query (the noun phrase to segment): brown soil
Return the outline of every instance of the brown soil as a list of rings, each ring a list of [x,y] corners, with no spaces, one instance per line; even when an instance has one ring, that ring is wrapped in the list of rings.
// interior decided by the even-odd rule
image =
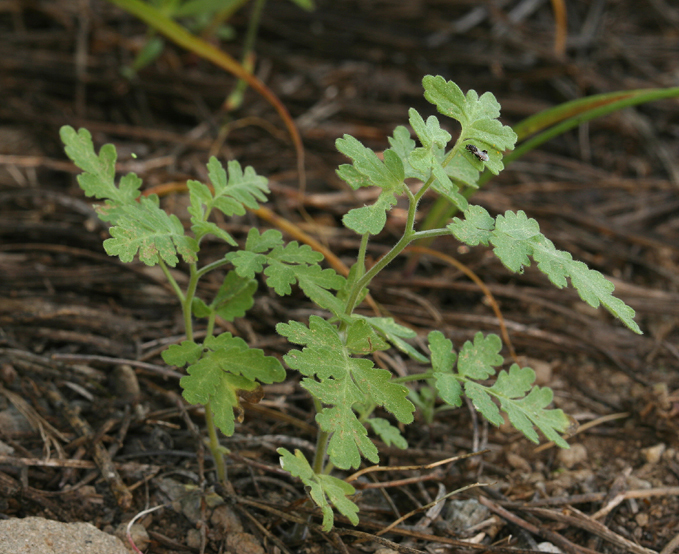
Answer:
[[[431,424],[420,418],[405,431],[411,447],[405,452],[381,445],[384,466],[424,464],[486,448],[487,453],[443,468],[393,471],[375,478],[394,486],[365,490],[359,501],[364,519],[357,529],[338,517],[336,533],[323,534],[314,516],[304,538],[295,538],[296,522],[307,522],[303,486],[281,473],[275,447],[305,448],[314,442],[312,405],[292,374],[286,385],[269,387],[261,404],[249,406],[234,436],[226,439],[233,495],[214,485],[213,465],[191,423],[203,427],[202,410],[181,404],[176,372],[164,365],[158,352],[182,336],[178,303],[157,270],[107,257],[100,244],[107,235],[75,182],[76,169],[66,160],[57,132],[62,124],[90,129],[98,146],[113,141],[120,151],[121,171],[137,171],[147,187],[206,178],[205,164],[211,153],[252,166],[271,180],[273,211],[317,237],[349,264],[359,241],[339,225],[342,214],[359,203],[333,172],[342,159],[333,142],[346,132],[380,151],[396,125],[407,123],[407,108],[434,113],[422,96],[421,77],[439,73],[467,90],[492,91],[501,103],[507,125],[565,101],[607,91],[676,86],[679,73],[679,9],[667,1],[567,2],[568,40],[565,56],[555,55],[554,2],[538,2],[527,14],[520,11],[530,3],[425,0],[323,1],[309,14],[282,0],[267,4],[257,44],[257,73],[295,117],[306,148],[307,193],[303,206],[312,219],[302,219],[295,154],[279,116],[258,94],[248,90],[243,107],[228,115],[220,107],[236,81],[230,75],[174,45],[130,82],[120,75],[144,39],[147,27],[104,1],[11,0],[0,3],[0,238],[0,441],[0,500],[0,513],[7,517],[42,516],[63,521],[89,521],[109,532],[141,511],[177,497],[169,485],[199,486],[192,514],[175,505],[142,518],[151,538],[146,552],[352,552],[502,552],[535,551],[546,540],[568,553],[674,552],[679,534],[679,419],[679,102],[670,99],[619,112],[564,134],[518,160],[474,197],[492,213],[521,209],[539,221],[542,231],[558,246],[616,281],[616,294],[635,309],[644,336],[635,336],[604,312],[587,308],[572,289],[557,290],[532,267],[521,276],[509,274],[485,248],[463,249],[451,238],[433,245],[473,269],[498,301],[515,351],[555,392],[555,403],[581,424],[570,451],[535,446],[511,428],[491,428],[467,408],[439,413]],[[478,331],[499,333],[499,323],[480,289],[455,268],[425,256],[412,276],[404,274],[404,263],[394,264],[371,288],[379,306],[423,336],[438,328],[459,347]],[[274,324],[314,313],[301,294],[281,299],[262,287],[251,316],[224,327],[273,355],[283,355],[287,344],[275,334]],[[444,516],[419,511],[385,535],[376,535],[400,516],[430,503],[439,494],[477,482],[487,484],[460,494],[456,500],[478,499],[489,511],[456,527]],[[368,255],[375,260],[399,233],[397,211]],[[271,225],[251,214],[223,224],[241,240],[252,225]],[[378,360],[388,368],[422,369],[393,351]],[[113,463],[121,475],[120,483],[102,478],[104,463]],[[245,35],[247,9],[232,21],[239,37]],[[225,516],[240,519],[242,533],[224,531]],[[186,205],[179,193],[163,198],[170,210]],[[242,38],[221,46],[237,57]],[[214,499],[225,499],[229,509],[212,513]],[[207,252],[208,259],[223,255],[216,242]],[[205,292],[220,285],[208,280]]]

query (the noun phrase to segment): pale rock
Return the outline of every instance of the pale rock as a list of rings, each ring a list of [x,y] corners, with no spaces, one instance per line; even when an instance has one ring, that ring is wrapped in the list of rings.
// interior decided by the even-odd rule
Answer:
[[[14,518],[0,521],[0,554],[128,554],[125,547],[118,537],[104,533],[89,523],[63,523],[38,517],[27,517],[22,519]]]
[[[558,451],[557,458],[562,465],[567,468],[570,469],[576,465],[585,462],[588,457],[588,453],[586,447],[580,443],[576,443],[571,445],[570,449],[561,449]]]
[[[667,446],[663,443],[660,443],[654,446],[642,449],[642,454],[647,463],[656,464],[662,459],[662,456]]]

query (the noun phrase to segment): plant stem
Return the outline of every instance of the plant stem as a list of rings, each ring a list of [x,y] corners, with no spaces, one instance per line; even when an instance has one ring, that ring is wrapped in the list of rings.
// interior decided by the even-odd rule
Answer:
[[[183,303],[185,299],[184,294],[176,281],[170,272],[167,266],[163,260],[159,258],[159,265],[160,267],[181,303]]]
[[[199,270],[197,270],[197,277],[198,279],[207,273],[213,270],[230,263],[229,260],[224,259],[220,259],[207,265],[203,267]]]
[[[186,291],[182,296],[182,309],[186,336],[188,340],[193,341],[192,304],[196,291],[199,278],[209,270],[207,266],[198,271],[196,262],[189,265],[190,276]],[[209,448],[215,462],[219,482],[226,483],[226,467],[222,450],[219,441],[217,429],[213,419],[211,407],[211,402],[207,402],[205,406],[205,418],[209,439]],[[208,326],[209,336],[214,328],[214,316],[210,321]]]
[[[326,453],[328,440],[329,440],[329,433],[322,430],[319,425],[317,433],[317,440],[313,464],[313,470],[315,474],[321,474],[323,471],[323,465]],[[313,394],[312,397],[316,413],[320,413],[323,407],[321,402]]]
[[[404,233],[400,240],[394,245],[390,251],[386,254],[369,270],[357,279],[351,290],[346,306],[345,311],[346,315],[351,315],[356,306],[357,300],[362,290],[371,282],[374,277],[392,261],[418,236],[414,229],[414,223],[419,199],[422,195],[413,196],[409,189],[405,187],[409,200],[409,208]],[[426,192],[426,187],[433,181],[431,180],[422,187]],[[363,245],[364,239],[362,239],[361,247]]]
[[[220,482],[225,484],[227,480],[227,474],[225,462],[223,454],[213,419],[210,401],[205,406],[205,417],[209,440],[209,448],[212,454],[215,464],[218,478]]]
[[[189,265],[190,272],[189,283],[188,283],[182,307],[185,329],[186,335],[188,340],[193,340],[192,317],[192,304],[195,294],[199,277],[196,264],[194,263]]]

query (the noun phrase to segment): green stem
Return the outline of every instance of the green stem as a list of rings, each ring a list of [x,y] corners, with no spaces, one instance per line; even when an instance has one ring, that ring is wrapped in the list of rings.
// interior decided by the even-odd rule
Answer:
[[[222,449],[217,433],[217,429],[214,423],[211,407],[211,402],[208,402],[205,406],[205,417],[209,440],[209,447],[215,462],[218,479],[222,483],[226,483],[227,479],[227,475],[226,466]]]
[[[213,336],[214,329],[216,317],[216,312],[212,311],[209,316],[206,328],[206,336],[203,342],[208,338],[212,336]]]
[[[390,382],[397,383],[401,383],[399,384],[405,383],[424,380],[432,379],[434,376],[434,372],[435,371],[431,370],[426,372],[409,375],[393,378]]]
[[[365,273],[365,259],[367,250],[367,246],[369,241],[370,235],[369,233],[365,233],[362,237],[357,258],[356,267],[356,271],[355,278],[358,279],[362,277]]]
[[[401,253],[412,241],[421,237],[420,232],[414,232],[414,223],[419,199],[426,191],[426,187],[432,182],[430,180],[417,195],[415,197],[406,186],[407,195],[410,201],[404,233],[400,240],[394,245],[390,251],[386,254],[369,270],[358,279],[352,288],[346,304],[345,315],[351,315],[356,306],[357,300],[362,290],[369,285],[373,278]],[[434,230],[435,236],[449,233],[444,229]]]
[[[170,272],[168,267],[162,259],[159,259],[159,265],[170,285],[173,289],[179,300],[183,304],[185,300],[184,294],[176,281]]]
[[[329,437],[329,433],[322,430],[319,425],[317,433],[317,440],[313,464],[313,470],[315,474],[319,474],[323,473],[323,468]],[[319,399],[312,395],[312,398],[316,413],[320,413],[323,407]]]
[[[182,309],[186,336],[188,340],[193,341],[192,304],[200,276],[207,272],[209,265],[198,271],[196,262],[189,265],[189,281],[182,302]],[[226,483],[226,467],[222,448],[219,442],[217,428],[214,422],[211,406],[211,402],[207,402],[205,406],[205,417],[209,440],[209,448],[215,462],[219,482]],[[208,336],[212,333],[214,326],[214,316],[208,321]]]
[[[198,270],[196,274],[198,279],[209,272],[221,267],[230,263],[229,260],[224,259],[220,259],[205,266]]]
[[[192,304],[196,291],[198,280],[198,273],[196,264],[194,263],[189,265],[190,273],[189,282],[186,291],[184,300],[182,304],[182,308],[185,328],[187,339],[191,341],[193,340],[192,318]]]

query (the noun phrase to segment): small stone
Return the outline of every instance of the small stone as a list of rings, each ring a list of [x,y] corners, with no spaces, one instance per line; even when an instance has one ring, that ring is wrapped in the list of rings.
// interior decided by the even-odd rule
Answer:
[[[562,550],[561,550],[555,545],[549,542],[542,542],[537,545],[539,551],[547,553],[562,554]]]
[[[650,481],[642,479],[632,474],[627,477],[626,481],[628,488],[632,490],[642,489],[643,490],[651,489],[653,486]]]
[[[648,514],[644,512],[640,512],[635,516],[635,520],[637,524],[641,527],[646,527],[648,524],[649,520],[649,516]]]
[[[186,545],[193,549],[200,549],[202,541],[201,532],[197,529],[189,529],[186,536]]]
[[[481,504],[475,499],[469,499],[467,500],[450,500],[446,506],[446,514],[445,518],[446,524],[446,528],[451,532],[457,534],[463,533],[467,529],[473,527],[486,520],[490,515],[489,509]]]
[[[662,456],[666,448],[666,446],[663,442],[654,446],[646,448],[641,451],[647,463],[656,464],[662,459]]]
[[[145,527],[139,523],[134,523],[130,529],[130,536],[135,545],[139,550],[144,551],[148,546],[150,542],[150,539]],[[115,531],[115,535],[120,539],[130,552],[134,552],[127,538],[127,530],[128,522],[119,525]]]
[[[21,519],[12,518],[0,522],[0,554],[103,554],[128,554],[119,538],[105,533],[88,523],[63,523],[38,517],[28,517]]]
[[[506,452],[506,459],[509,464],[512,468],[520,470],[527,473],[531,471],[531,467],[529,462],[523,457],[512,452]]]
[[[571,445],[570,449],[560,449],[557,455],[557,458],[563,466],[569,469],[573,468],[577,464],[585,462],[587,460],[588,454],[586,447],[580,443],[576,443]]]
[[[230,506],[223,504],[215,508],[211,516],[210,521],[215,531],[217,531],[222,538],[225,538],[229,533],[236,532],[242,532],[243,528],[240,519]]]
[[[266,554],[264,549],[254,536],[248,533],[240,532],[235,532],[228,535],[226,541],[227,550],[234,553],[243,554]]]
[[[140,397],[140,386],[135,371],[127,363],[116,367],[111,374],[110,379],[110,384],[113,392],[118,398],[120,402],[134,404],[138,402]]]

